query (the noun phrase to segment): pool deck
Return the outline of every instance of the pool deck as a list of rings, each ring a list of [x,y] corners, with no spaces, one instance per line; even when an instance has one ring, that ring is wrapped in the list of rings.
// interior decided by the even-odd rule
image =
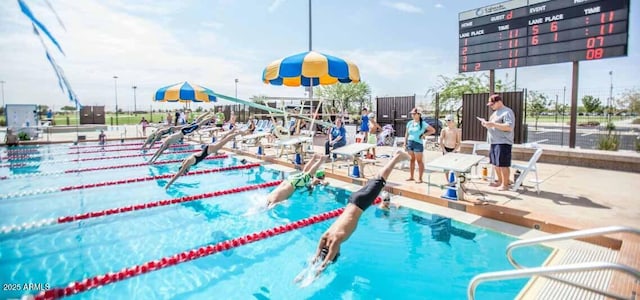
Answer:
[[[431,173],[432,186],[407,180],[409,176],[408,169],[395,169],[388,180],[387,188],[392,194],[400,196],[393,199],[407,206],[422,209],[436,213],[453,214],[453,218],[484,227],[496,226],[498,230],[523,238],[537,236],[536,232],[557,233],[575,230],[617,225],[640,228],[640,172],[627,172],[538,162],[538,171],[541,193],[537,194],[532,183],[527,179],[518,192],[500,191],[489,186],[487,181],[475,178],[466,184],[467,191],[464,195],[464,200],[454,201],[441,198],[444,190],[437,186],[447,184],[444,173]],[[640,238],[629,234],[616,234],[605,237],[590,238],[585,241],[619,251],[617,261],[640,270]],[[389,158],[378,158],[376,163],[366,165],[363,171],[365,180],[349,177],[350,168],[339,168],[338,165],[349,165],[350,160],[336,161],[333,169],[330,161],[324,166],[328,177],[335,180],[331,184],[354,190],[377,172]],[[257,156],[257,147],[248,147],[243,150],[225,148],[226,150],[284,171],[292,171],[295,166],[291,161],[293,156],[277,158],[275,148],[264,148],[264,155]],[[626,276],[614,272],[609,289],[620,293],[633,291],[640,295],[640,287]],[[139,126],[122,127],[106,129],[107,138],[113,140],[142,138]],[[77,140],[75,133],[53,133],[41,138],[39,142],[71,142]],[[424,153],[424,161],[428,162],[442,156],[440,152],[428,151]],[[377,147],[377,155],[392,155],[392,147]],[[89,142],[97,140],[98,131],[82,133]],[[315,153],[323,153],[324,149],[316,140]],[[519,225],[508,230],[510,224]],[[428,180],[425,173],[423,180]]]

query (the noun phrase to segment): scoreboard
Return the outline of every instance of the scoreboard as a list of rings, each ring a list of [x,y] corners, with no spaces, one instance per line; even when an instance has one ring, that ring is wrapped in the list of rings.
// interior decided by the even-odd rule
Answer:
[[[586,60],[594,60],[627,55],[629,7],[630,0],[513,0],[459,13],[459,72],[467,72],[548,64]]]

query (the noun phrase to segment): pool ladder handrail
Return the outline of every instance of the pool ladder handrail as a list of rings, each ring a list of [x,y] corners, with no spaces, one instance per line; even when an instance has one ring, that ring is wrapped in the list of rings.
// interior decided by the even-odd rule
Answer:
[[[550,266],[527,268],[516,262],[512,255],[513,250],[520,247],[540,244],[544,242],[558,241],[579,238],[599,236],[615,233],[625,232],[640,235],[640,230],[634,228],[622,226],[610,226],[569,232],[513,242],[507,246],[506,255],[508,260],[517,270],[490,272],[483,273],[476,276],[470,281],[467,293],[468,299],[472,300],[475,299],[475,290],[479,284],[485,281],[492,281],[510,279],[514,279],[539,275],[549,279],[558,281],[572,286],[583,289],[615,299],[630,299],[627,297],[621,296],[555,277],[548,275],[558,273],[572,273],[586,271],[610,269],[611,270],[617,270],[635,277],[636,281],[640,281],[640,270],[625,265],[607,262],[593,262],[572,264],[556,266]]]

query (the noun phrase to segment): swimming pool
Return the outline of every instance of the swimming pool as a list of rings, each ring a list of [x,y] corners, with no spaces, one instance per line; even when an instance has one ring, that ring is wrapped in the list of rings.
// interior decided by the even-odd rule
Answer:
[[[240,299],[391,299],[464,299],[469,279],[482,272],[510,269],[503,250],[514,238],[503,234],[424,212],[402,209],[385,214],[372,207],[365,212],[354,235],[343,245],[338,263],[328,268],[322,276],[308,286],[302,287],[292,281],[313,254],[320,236],[334,220],[325,221],[228,250],[136,276],[77,294],[76,298],[87,299],[119,298],[152,299],[168,298],[191,299],[222,297]],[[311,196],[305,193],[297,193],[288,201],[267,212],[260,210],[262,200],[271,187],[151,208],[30,229],[0,235],[0,266],[3,284],[41,283],[41,287],[63,287],[72,282],[145,263],[210,244],[261,231],[342,207],[350,192],[330,187],[315,191]],[[0,200],[0,226],[8,226],[46,219],[78,215],[114,208],[139,205],[156,201],[276,181],[282,177],[281,173],[261,166],[180,178],[168,192],[163,188],[168,179],[162,179],[69,191],[17,196]],[[65,174],[56,174],[69,169],[142,163],[145,159],[138,157],[59,163],[55,161],[103,156],[101,153],[75,155],[61,154],[70,149],[69,145],[37,148],[49,153],[27,167],[1,168],[0,175],[9,177],[0,181],[0,193],[84,185],[128,178],[137,178],[176,173],[179,163]],[[515,280],[482,284],[476,294],[479,299],[513,299],[527,281]],[[551,251],[538,246],[514,254],[527,265],[541,264]],[[191,170],[206,170],[241,164],[233,157],[204,160]],[[3,289],[0,298],[18,297],[27,292]],[[180,159],[190,155],[167,153],[159,161]],[[136,151],[104,152],[106,157],[140,153]],[[51,175],[34,176],[29,172],[40,172]]]

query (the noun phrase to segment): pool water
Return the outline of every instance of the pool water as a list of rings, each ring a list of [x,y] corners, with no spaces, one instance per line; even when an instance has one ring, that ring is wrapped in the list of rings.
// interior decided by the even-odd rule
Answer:
[[[334,220],[329,220],[219,253],[117,282],[73,296],[79,299],[207,299],[219,297],[237,299],[465,299],[467,284],[473,276],[483,272],[512,269],[505,257],[506,246],[515,239],[505,234],[459,222],[440,216],[403,208],[385,214],[371,206],[363,215],[354,234],[343,244],[338,262],[327,269],[321,277],[305,287],[293,282],[315,252],[319,238]],[[65,286],[71,282],[137,265],[181,252],[260,231],[342,207],[350,192],[325,186],[312,193],[297,193],[289,200],[269,211],[261,210],[264,197],[274,188],[268,188],[160,207],[0,235],[0,274],[2,283],[42,283],[54,287]],[[260,167],[249,169],[182,177],[166,192],[164,188],[167,179],[74,191],[0,199],[0,226],[10,226],[38,220],[156,201],[278,180],[283,176],[280,172]],[[179,163],[73,174],[0,179],[0,193],[7,194],[14,191],[82,184],[173,173],[179,169]],[[39,161],[52,163],[30,165],[28,173],[143,162],[150,157],[55,164],[68,156],[48,155]],[[511,280],[481,284],[476,293],[478,299],[514,299],[527,280]],[[550,253],[550,248],[532,247],[516,252],[515,257],[527,265],[540,265]],[[208,169],[241,164],[236,158],[203,161],[191,170]],[[0,299],[16,297],[37,291],[4,291],[0,292]],[[25,173],[19,168],[2,167],[0,176]],[[185,158],[190,154],[166,154],[160,160]],[[52,152],[66,150],[60,145],[40,148]],[[98,157],[94,152],[82,157]],[[115,152],[120,155],[140,152]]]

